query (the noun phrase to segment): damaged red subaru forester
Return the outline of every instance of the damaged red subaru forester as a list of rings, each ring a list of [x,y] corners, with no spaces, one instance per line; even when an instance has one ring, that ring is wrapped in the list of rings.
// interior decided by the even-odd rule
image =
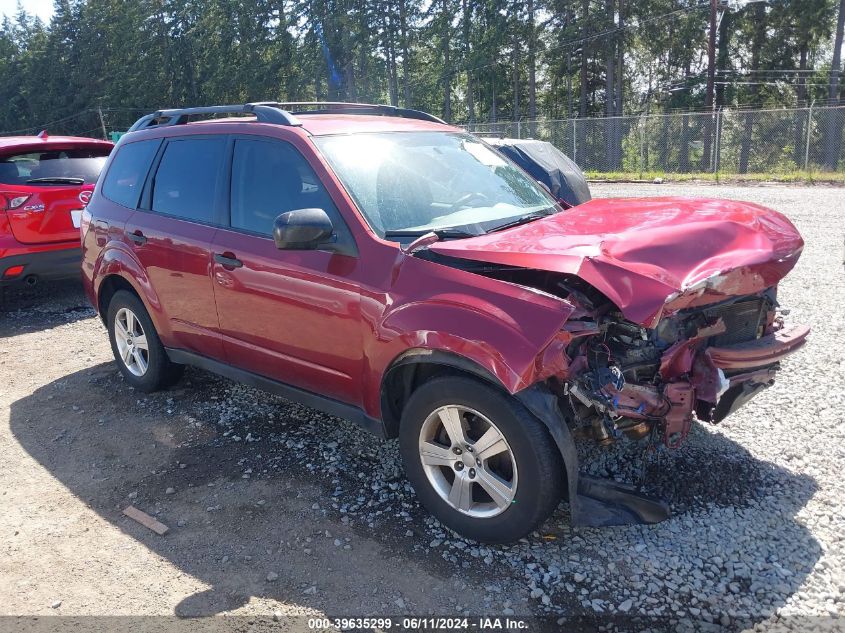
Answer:
[[[147,392],[172,384],[190,363],[354,421],[382,437],[398,437],[406,472],[423,505],[447,526],[470,538],[488,542],[510,542],[536,528],[566,497],[574,524],[599,525],[660,521],[668,516],[667,505],[624,485],[580,475],[573,435],[588,432],[598,443],[618,435],[679,446],[694,420],[718,422],[772,382],[781,360],[804,344],[809,328],[785,325],[777,310],[776,286],[797,262],[804,243],[793,225],[779,213],[742,202],[682,199],[594,200],[564,211],[542,186],[483,141],[420,111],[360,104],[257,104],[159,111],[139,120],[113,151],[82,218],[84,284],[105,325],[120,369],[131,386]]]

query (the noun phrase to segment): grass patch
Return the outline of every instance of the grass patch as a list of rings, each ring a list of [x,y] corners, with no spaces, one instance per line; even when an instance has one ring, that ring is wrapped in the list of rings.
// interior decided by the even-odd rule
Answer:
[[[646,181],[651,182],[658,178],[666,182],[699,182],[722,183],[750,183],[773,182],[809,184],[828,184],[845,185],[845,172],[806,172],[802,171],[777,173],[757,174],[672,173],[658,172],[610,172],[586,171],[586,177],[591,180],[620,181]]]

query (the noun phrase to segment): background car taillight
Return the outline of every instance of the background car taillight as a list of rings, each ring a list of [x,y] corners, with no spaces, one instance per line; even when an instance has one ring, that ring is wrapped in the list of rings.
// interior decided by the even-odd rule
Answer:
[[[25,267],[22,265],[16,265],[6,269],[2,276],[3,279],[12,279],[19,276],[23,271]]]
[[[14,210],[22,206],[31,196],[28,194],[22,195],[14,193],[2,193],[0,196],[0,210]]]

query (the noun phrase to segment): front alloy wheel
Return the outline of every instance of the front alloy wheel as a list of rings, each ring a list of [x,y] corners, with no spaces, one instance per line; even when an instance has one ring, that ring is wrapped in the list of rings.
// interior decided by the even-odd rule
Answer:
[[[517,493],[518,473],[512,450],[501,432],[489,419],[477,411],[461,405],[452,404],[442,407],[431,413],[422,425],[419,442],[420,458],[428,480],[437,493],[454,509],[469,516],[480,518],[496,516],[508,509]]]
[[[461,376],[445,376],[429,380],[415,389],[402,411],[399,433],[400,447],[406,474],[423,506],[446,526],[470,539],[492,543],[503,543],[517,540],[532,531],[554,511],[564,490],[565,478],[561,456],[547,428],[516,399],[499,388],[479,380]]]

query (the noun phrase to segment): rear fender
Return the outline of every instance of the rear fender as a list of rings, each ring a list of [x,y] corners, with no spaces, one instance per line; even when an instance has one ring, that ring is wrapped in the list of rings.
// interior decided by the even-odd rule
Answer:
[[[160,300],[143,268],[126,245],[118,241],[111,241],[100,252],[94,266],[93,274],[95,294],[97,298],[96,309],[99,301],[101,287],[106,278],[115,275],[120,277],[129,283],[144,303],[159,336],[166,345],[170,337],[169,322],[163,310]]]

